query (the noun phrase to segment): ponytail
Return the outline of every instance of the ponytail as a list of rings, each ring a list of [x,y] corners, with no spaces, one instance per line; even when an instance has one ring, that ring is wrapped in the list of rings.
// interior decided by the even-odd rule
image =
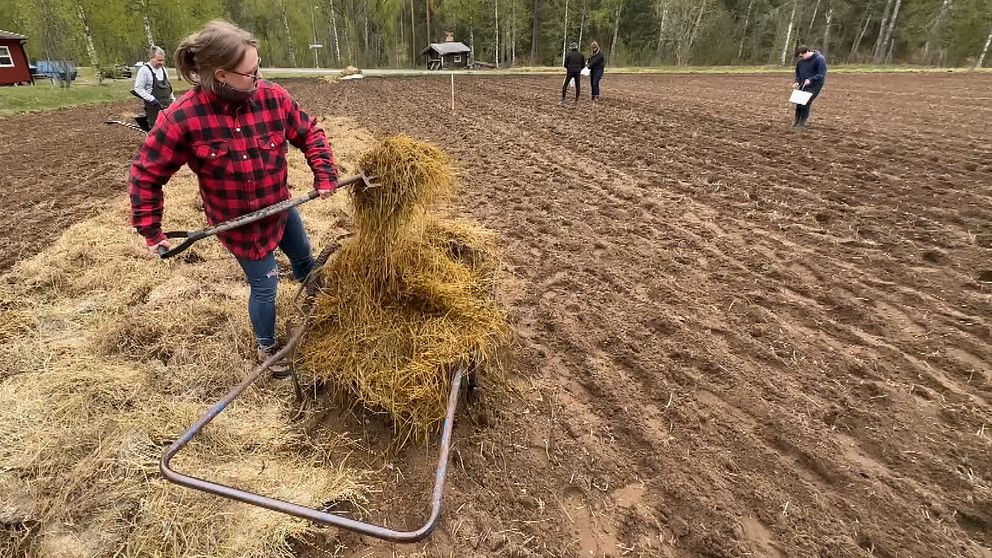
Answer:
[[[203,29],[185,38],[175,52],[175,66],[181,78],[200,87],[213,91],[214,87],[214,72],[218,69],[233,70],[242,60],[248,47],[258,47],[258,42],[249,32],[223,20],[214,20],[205,25]]]
[[[197,70],[195,54],[195,37],[191,35],[184,40],[174,53],[174,61],[177,72],[181,78],[191,83],[198,84]]]

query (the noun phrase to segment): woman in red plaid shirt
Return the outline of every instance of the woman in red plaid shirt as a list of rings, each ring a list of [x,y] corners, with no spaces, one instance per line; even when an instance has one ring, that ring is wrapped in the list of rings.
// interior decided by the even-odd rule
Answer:
[[[283,87],[260,79],[257,42],[251,34],[224,21],[214,21],[186,39],[174,54],[179,75],[196,85],[164,111],[133,159],[129,187],[133,225],[154,254],[159,246],[169,247],[160,225],[163,208],[163,185],[186,163],[197,176],[206,216],[211,225],[240,216],[289,198],[286,155],[288,142],[303,151],[314,174],[314,185],[323,198],[334,193],[338,181],[332,151],[324,133]],[[278,270],[273,252],[277,246],[289,257],[295,279],[305,281],[314,266],[309,240],[298,212],[294,209],[218,235],[221,242],[236,257],[250,285],[248,312],[259,345],[258,356],[262,361],[280,349],[275,335]],[[288,363],[280,362],[271,369],[276,377],[288,376]]]

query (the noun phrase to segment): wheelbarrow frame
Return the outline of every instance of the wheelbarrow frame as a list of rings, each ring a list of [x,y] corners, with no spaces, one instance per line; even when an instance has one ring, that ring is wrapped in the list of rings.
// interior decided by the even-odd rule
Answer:
[[[447,472],[454,418],[457,409],[460,389],[466,370],[464,366],[457,368],[454,374],[440,440],[440,446],[430,506],[430,513],[425,523],[415,530],[401,531],[310,508],[286,501],[243,490],[180,472],[171,466],[172,459],[208,424],[222,412],[249,387],[259,380],[272,364],[294,351],[304,332],[304,326],[300,325],[282,349],[258,366],[249,376],[217,402],[174,442],[169,447],[162,455],[159,465],[162,475],[169,481],[182,486],[294,516],[315,522],[398,543],[412,543],[423,540],[433,532],[440,518],[444,488]]]
[[[313,299],[311,294],[299,309],[303,319],[283,348],[263,362],[239,384],[217,402],[164,451],[160,459],[159,470],[168,481],[185,487],[323,524],[398,543],[412,543],[423,540],[433,532],[439,521],[448,466],[452,432],[463,378],[467,378],[467,384],[470,392],[474,386],[474,373],[468,371],[468,363],[455,367],[440,439],[439,450],[428,519],[416,530],[402,531],[330,513],[212,481],[178,471],[171,464],[172,460],[186,446],[215,418],[220,414],[248,388],[257,382],[274,363],[294,353],[304,334]],[[317,260],[322,263],[341,246],[337,241],[326,248]],[[297,399],[302,401],[303,395],[295,369],[291,369]],[[209,235],[189,236],[189,243]],[[367,179],[364,174],[353,178],[350,182]],[[300,293],[308,290],[306,284],[301,286]]]

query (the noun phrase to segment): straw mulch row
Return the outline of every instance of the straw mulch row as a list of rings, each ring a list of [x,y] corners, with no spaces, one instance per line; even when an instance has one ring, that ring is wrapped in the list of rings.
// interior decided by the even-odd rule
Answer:
[[[71,226],[53,245],[0,278],[0,507],[0,556],[86,557],[123,556],[237,556],[265,558],[293,555],[290,543],[315,528],[304,521],[166,483],[158,471],[158,459],[165,447],[213,403],[255,367],[255,348],[246,309],[248,289],[238,264],[215,239],[199,242],[185,259],[164,262],[148,257],[127,225],[127,199],[122,199],[96,217]],[[347,454],[341,439],[313,439],[291,421],[298,411],[289,383],[267,381],[258,383],[212,423],[174,462],[176,469],[312,507],[335,506],[340,502],[365,503],[365,474],[327,456]],[[184,169],[166,188],[166,226],[171,229],[199,229],[205,225],[194,176]],[[316,246],[323,246],[339,232],[347,200],[337,197],[303,206],[304,218]],[[303,194],[313,180],[305,161],[295,150],[290,157],[291,183]],[[279,293],[280,317],[293,316],[295,284],[285,279]],[[349,167],[348,152],[337,151]]]

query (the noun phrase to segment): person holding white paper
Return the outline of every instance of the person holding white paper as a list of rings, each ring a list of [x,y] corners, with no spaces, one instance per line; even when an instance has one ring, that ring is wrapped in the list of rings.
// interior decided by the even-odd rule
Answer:
[[[798,59],[796,67],[794,88],[811,93],[811,98],[804,104],[796,104],[794,127],[804,128],[810,116],[810,106],[820,93],[825,81],[827,70],[826,60],[823,54],[818,51],[814,51],[805,46],[801,46],[796,49],[795,54]]]
[[[592,41],[591,46],[592,54],[587,61],[586,66],[590,73],[591,99],[595,102],[599,100],[600,94],[600,81],[603,75],[605,66],[605,58],[597,41]]]

